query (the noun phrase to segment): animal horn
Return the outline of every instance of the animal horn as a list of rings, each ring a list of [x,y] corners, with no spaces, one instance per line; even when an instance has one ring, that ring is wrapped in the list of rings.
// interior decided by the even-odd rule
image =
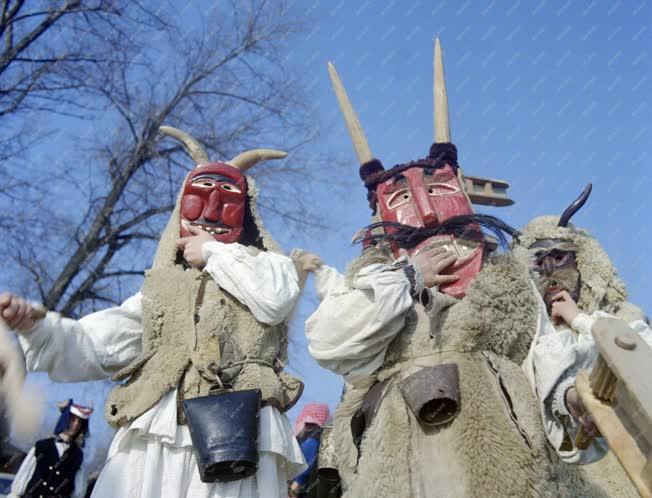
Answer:
[[[589,182],[582,192],[576,200],[568,206],[561,216],[557,226],[562,227],[567,227],[568,223],[571,218],[578,210],[582,208],[589,196],[592,190],[592,184]]]
[[[255,149],[241,153],[236,156],[230,161],[228,163],[243,172],[244,172],[255,165],[266,160],[277,159],[281,159],[287,156],[286,152],[278,150],[266,149]]]
[[[162,126],[158,129],[162,134],[170,136],[180,141],[188,154],[197,166],[210,162],[209,158],[204,149],[198,141],[185,132],[176,128],[168,126]]]
[[[442,52],[439,37],[436,37],[435,41],[434,60],[434,85],[433,89],[434,99],[434,129],[435,127],[434,140],[435,143],[451,143],[447,95],[446,86],[444,75]]]
[[[328,62],[328,68],[329,74],[336,96],[353,144],[359,163],[362,164],[366,163],[373,158],[372,154],[363,130],[360,124],[359,119],[349,99],[345,89],[337,72],[332,62]]]

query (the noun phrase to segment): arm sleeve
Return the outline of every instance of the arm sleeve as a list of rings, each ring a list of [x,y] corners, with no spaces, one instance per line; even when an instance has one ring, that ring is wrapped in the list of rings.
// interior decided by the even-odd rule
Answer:
[[[18,336],[25,355],[27,370],[48,372],[51,379],[58,382],[72,382],[98,380],[108,378],[136,358],[141,352],[142,347],[141,302],[140,292],[124,302],[121,306],[107,309],[86,316],[78,320],[69,319],[51,311],[28,332]]]
[[[35,448],[33,447],[28,452],[12,482],[11,494],[9,496],[13,498],[22,496],[24,494],[28,484],[34,474],[36,467]]]
[[[219,286],[231,294],[249,309],[259,322],[275,325],[284,320],[293,308],[299,296],[298,278],[295,267],[291,259],[282,255],[265,251],[254,254],[242,244],[224,244],[216,241],[205,243],[202,248],[204,259],[207,263],[205,269]]]
[[[317,463],[317,459],[319,450],[319,441],[314,438],[310,438],[302,442],[300,446],[308,466],[303,472],[293,480],[297,482],[304,487],[307,483],[309,478]]]
[[[581,451],[575,447],[574,442],[579,425],[569,413],[565,403],[565,392],[574,385],[577,373],[582,369],[590,369],[595,361],[597,353],[590,330],[598,314],[588,315],[580,312],[571,325],[577,334],[567,328],[539,336],[533,348],[532,358],[536,391],[543,423],[547,438],[562,460],[568,463],[585,464],[598,460],[604,455],[606,448],[603,440],[595,439],[587,449]],[[572,448],[566,447],[569,441]],[[564,449],[560,449],[565,441]]]
[[[602,438],[596,438],[586,450],[579,450],[574,445],[575,436],[579,426],[568,411],[565,402],[565,392],[575,384],[575,379],[579,370],[592,368],[598,353],[591,332],[592,326],[598,318],[612,316],[603,312],[597,311],[590,315],[580,312],[570,325],[577,335],[568,329],[557,332],[537,335],[532,350],[532,355],[527,358],[532,362],[536,391],[546,435],[551,444],[555,448],[561,459],[569,463],[585,464],[590,463],[602,457],[608,448]],[[652,330],[642,319],[629,324],[652,348]],[[571,449],[567,451],[559,450],[566,434],[572,445]]]
[[[356,378],[369,376],[382,365],[387,347],[404,326],[406,313],[411,309],[413,302],[410,293],[410,283],[404,272],[383,264],[372,264],[362,269],[353,280],[352,288],[341,282],[327,294],[317,309],[306,322],[306,333],[309,345],[309,351],[320,365],[341,375],[349,382],[355,382]]]
[[[317,294],[319,300],[322,301],[330,291],[344,285],[345,277],[343,274],[339,273],[337,269],[326,265],[323,265],[315,271],[315,286]]]

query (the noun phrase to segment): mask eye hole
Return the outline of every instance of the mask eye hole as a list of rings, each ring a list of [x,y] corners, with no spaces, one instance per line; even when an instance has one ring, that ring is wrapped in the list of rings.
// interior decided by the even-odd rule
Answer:
[[[428,189],[428,194],[432,196],[438,196],[454,194],[460,191],[457,187],[444,183],[432,183],[427,185]]]
[[[554,261],[557,266],[564,264],[568,259],[568,255],[566,254],[558,254],[554,256]]]
[[[192,181],[192,186],[202,188],[206,189],[213,188],[216,184],[215,180],[204,178],[203,178]]]
[[[410,191],[406,189],[402,189],[390,195],[387,201],[388,208],[393,209],[402,205],[410,201],[412,196]]]
[[[225,183],[221,185],[222,189],[223,189],[229,192],[237,193],[241,193],[241,190],[237,187],[234,185],[226,183]]]

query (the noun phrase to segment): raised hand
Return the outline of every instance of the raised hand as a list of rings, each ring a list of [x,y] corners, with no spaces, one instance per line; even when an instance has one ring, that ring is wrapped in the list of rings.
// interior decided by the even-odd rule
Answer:
[[[210,234],[197,226],[187,225],[186,227],[194,236],[179,238],[176,243],[176,244],[179,249],[183,251],[183,257],[192,267],[201,268],[206,265],[202,253],[202,247],[205,242],[214,242],[215,240]]]
[[[559,324],[563,321],[570,327],[575,318],[579,313],[579,308],[571,296],[567,291],[563,291],[552,297],[553,301],[551,311],[551,316],[555,324]]]
[[[423,276],[425,287],[431,287],[457,281],[460,277],[456,275],[445,275],[441,272],[456,262],[457,256],[449,252],[443,248],[431,248],[423,251],[412,257],[411,261],[413,265],[417,266]]]
[[[323,263],[321,259],[318,255],[311,253],[305,252],[298,256],[297,260],[301,269],[306,272],[313,272],[321,267]]]
[[[14,294],[7,292],[0,293],[0,315],[4,320],[9,328],[13,330],[20,331],[28,330],[34,326],[35,321],[33,317],[33,307],[28,301]]]

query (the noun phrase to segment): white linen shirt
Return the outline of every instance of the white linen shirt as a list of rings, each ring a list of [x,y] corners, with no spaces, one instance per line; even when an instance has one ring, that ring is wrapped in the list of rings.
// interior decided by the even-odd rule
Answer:
[[[540,300],[540,326],[537,334],[534,338],[528,356],[522,365],[538,402],[544,428],[547,438],[562,460],[568,463],[587,464],[600,459],[609,449],[603,438],[594,438],[588,448],[584,450],[576,448],[574,442],[578,424],[567,410],[565,402],[565,391],[574,385],[576,375],[581,369],[592,369],[598,355],[591,329],[596,320],[603,317],[613,317],[606,312],[597,311],[589,315],[580,312],[573,321],[570,328],[564,324],[555,328],[549,320],[543,301]],[[643,320],[637,320],[628,324],[652,347],[652,330]],[[564,451],[560,450],[566,431],[573,445],[572,450]]]
[[[352,287],[348,286],[344,278],[334,270],[325,267],[323,277],[317,273],[317,289],[322,302],[305,324],[310,353],[321,366],[343,376],[347,382],[353,383],[372,374],[382,365],[387,348],[394,338],[404,327],[406,315],[413,305],[408,278],[402,270],[386,264],[372,264],[361,269],[353,280]]]
[[[264,407],[260,412],[258,449],[261,454],[258,473],[250,478],[232,483],[203,484],[199,481],[188,428],[177,424],[177,391],[173,390],[148,411],[118,431],[109,450],[109,459],[95,487],[93,497],[139,497],[147,490],[147,497],[167,497],[165,489],[178,488],[181,495],[192,492],[194,496],[218,497],[227,496],[245,497],[256,496],[257,489],[270,488],[270,496],[284,496],[284,480],[301,472],[305,467],[305,461],[286,416],[272,407]],[[18,336],[25,355],[27,368],[31,371],[46,371],[51,379],[58,382],[76,382],[109,378],[138,357],[142,350],[142,294],[138,293],[116,307],[96,312],[76,320],[61,317],[58,313],[51,312],[30,331]],[[217,284],[247,306],[258,321],[274,326],[284,320],[299,298],[298,279],[294,265],[288,257],[270,252],[254,253],[239,243],[226,244],[211,241],[203,245],[202,251],[206,264],[204,271],[208,272]],[[159,477],[164,460],[166,468],[177,468],[177,472],[166,477],[165,487]],[[125,472],[122,482],[116,482],[115,476]],[[149,441],[143,450],[144,440]]]

